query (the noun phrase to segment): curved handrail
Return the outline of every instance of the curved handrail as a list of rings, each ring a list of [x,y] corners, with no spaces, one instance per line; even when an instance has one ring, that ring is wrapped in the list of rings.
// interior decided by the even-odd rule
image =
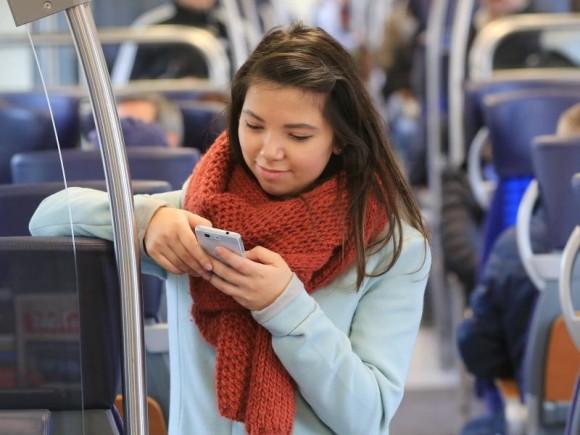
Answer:
[[[134,42],[124,42],[119,48],[111,73],[111,79],[113,83],[124,83],[128,81],[130,76],[138,48],[138,45]],[[172,17],[175,13],[175,4],[164,4],[153,8],[143,13],[132,23],[131,27],[138,28],[152,25],[163,21]]]
[[[481,170],[481,154],[483,149],[489,138],[489,131],[487,127],[482,127],[477,133],[470,146],[467,158],[467,171],[468,181],[475,198],[478,203],[484,210],[488,209],[493,192],[496,187],[496,182],[485,180]]]
[[[472,46],[469,56],[469,77],[474,81],[486,81],[496,74],[493,70],[493,59],[495,51],[501,41],[509,35],[518,32],[555,29],[560,30],[577,30],[580,25],[580,14],[523,14],[504,17],[496,20],[485,26],[477,35]]]
[[[516,222],[516,236],[519,255],[525,270],[531,280],[537,288],[541,291],[545,290],[546,283],[534,266],[533,259],[534,255],[530,239],[530,225],[532,212],[539,195],[539,189],[537,180],[532,180],[528,186],[523,196],[518,208]]]
[[[230,80],[230,66],[227,54],[224,47],[212,33],[203,29],[188,26],[158,25],[157,26],[139,27],[125,27],[101,29],[96,33],[101,44],[120,44],[126,41],[151,44],[160,43],[181,43],[190,45],[200,50],[208,64],[210,82],[217,87],[229,86]],[[59,33],[33,34],[31,38],[35,46],[72,45],[74,41],[69,33]],[[0,34],[0,44],[28,44],[29,40],[26,34],[14,33]]]
[[[572,303],[571,290],[572,273],[575,258],[580,250],[580,226],[576,226],[570,236],[562,254],[560,272],[559,288],[560,302],[565,323],[570,334],[577,348],[580,348],[580,317],[577,315]]]

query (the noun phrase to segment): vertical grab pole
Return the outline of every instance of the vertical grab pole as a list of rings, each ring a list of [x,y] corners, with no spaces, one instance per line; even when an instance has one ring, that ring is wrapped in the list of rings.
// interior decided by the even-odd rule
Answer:
[[[448,6],[448,0],[435,0],[431,3],[426,34],[426,77],[427,137],[427,175],[428,189],[430,194],[429,211],[430,226],[433,230],[432,234],[433,260],[429,282],[433,298],[434,321],[439,335],[441,352],[441,365],[446,368],[452,366],[453,360],[453,353],[451,314],[449,293],[446,288],[442,243],[440,232],[441,211],[440,206],[442,195],[442,179],[441,174],[444,161],[441,144],[442,140],[441,89],[442,63],[441,65],[442,49],[442,36],[444,32],[444,24],[445,16]]]
[[[125,433],[133,435],[148,435],[145,373],[143,320],[140,287],[140,269],[138,245],[131,184],[123,138],[109,75],[88,2],[66,10],[78,55],[84,68],[97,129],[102,146],[102,155],[112,211],[114,236],[121,291],[121,307],[123,338],[123,365]]]
[[[125,147],[109,76],[103,53],[89,5],[88,0],[8,0],[13,17],[17,26],[49,16],[61,11],[66,11],[77,52],[83,66],[87,80],[92,108],[100,141],[106,181],[110,199],[116,257],[120,282],[123,343],[123,365],[125,433],[132,435],[147,435],[148,430],[144,354],[144,340],[142,306],[140,287],[140,270],[139,255],[134,207]]]
[[[452,29],[451,46],[449,65],[449,115],[448,120],[449,142],[449,160],[453,168],[457,168],[464,162],[466,147],[464,133],[464,85],[466,74],[466,63],[468,52],[468,48],[467,44],[471,22],[471,17],[474,7],[474,0],[462,0],[457,3]]]

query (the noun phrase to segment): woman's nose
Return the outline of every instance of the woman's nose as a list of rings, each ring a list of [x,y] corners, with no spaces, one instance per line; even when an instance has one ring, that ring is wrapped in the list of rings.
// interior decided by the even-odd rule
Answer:
[[[284,154],[282,143],[279,137],[271,133],[269,133],[264,136],[264,140],[260,151],[260,155],[266,159],[271,160],[278,160],[282,158]]]

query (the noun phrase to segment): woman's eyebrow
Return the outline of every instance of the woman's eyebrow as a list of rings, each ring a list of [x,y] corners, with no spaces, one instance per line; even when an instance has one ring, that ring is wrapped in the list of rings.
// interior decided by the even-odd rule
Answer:
[[[317,130],[317,127],[314,126],[309,124],[303,123],[293,123],[291,124],[284,124],[285,129],[286,128],[299,128],[304,129]],[[249,109],[245,109],[241,112],[254,118],[259,121],[264,122],[265,122],[265,120],[250,110]]]
[[[248,115],[262,122],[265,122],[264,119],[259,116],[250,110],[248,109],[243,109],[242,112],[243,113]]]

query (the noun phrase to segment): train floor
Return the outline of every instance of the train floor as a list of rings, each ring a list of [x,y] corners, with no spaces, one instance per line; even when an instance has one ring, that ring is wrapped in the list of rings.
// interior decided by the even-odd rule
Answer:
[[[445,369],[441,367],[439,352],[438,339],[434,329],[427,320],[426,324],[421,328],[415,350],[403,400],[400,407],[391,424],[391,435],[458,435],[461,428],[467,420],[483,413],[483,406],[475,399],[471,389],[472,379],[463,377],[459,361],[453,367]]]

